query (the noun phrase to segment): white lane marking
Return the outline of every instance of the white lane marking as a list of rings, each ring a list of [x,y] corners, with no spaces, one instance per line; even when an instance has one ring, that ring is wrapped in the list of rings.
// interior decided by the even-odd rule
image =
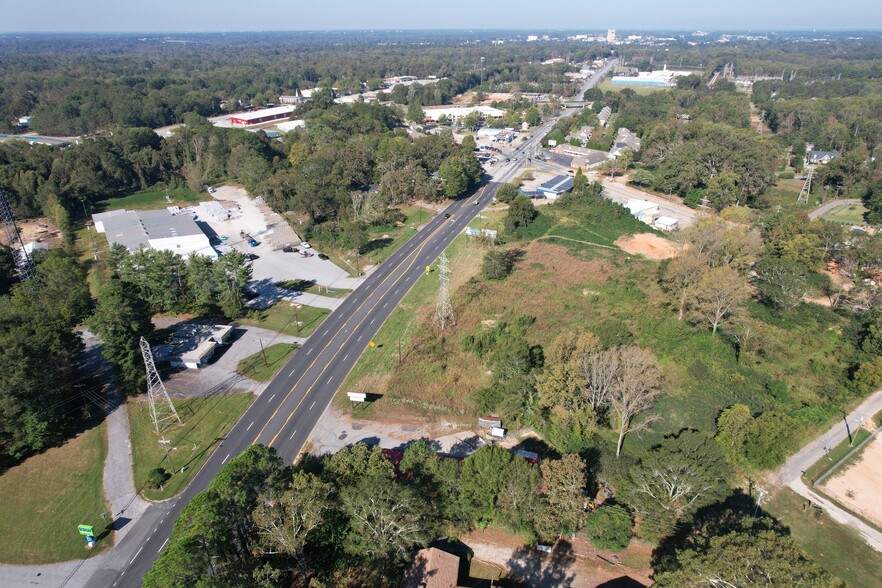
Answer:
[[[271,402],[272,401],[276,394],[275,393],[270,397],[269,402]]]
[[[396,295],[397,295],[399,290],[397,287],[396,290],[392,293]]]
[[[312,410],[313,406],[314,408],[315,402],[314,400],[313,403],[310,405],[309,410]]]
[[[230,454],[227,454],[227,455],[222,462],[222,465],[226,463],[230,456]]]
[[[296,429],[291,435],[289,438],[289,441],[290,439],[291,441],[296,433]]]
[[[359,336],[357,340],[357,342],[360,342],[363,336]]]
[[[131,565],[135,560],[141,552],[143,550],[143,546],[142,546],[131,560],[129,565]]]
[[[253,426],[254,422],[253,420],[249,425],[247,429],[245,430],[248,431],[249,431],[252,426]]]
[[[296,371],[296,367],[289,375],[289,377],[293,376],[293,375]]]
[[[162,545],[159,549],[157,553],[160,553],[164,547],[165,547],[169,540],[169,538],[166,538]]]
[[[346,354],[343,359],[344,362],[347,358],[348,358],[349,354]]]
[[[329,377],[329,378],[327,382],[327,384],[330,384],[333,379],[333,376]]]
[[[369,324],[373,324],[375,322],[375,318],[371,320]]]
[[[386,302],[385,304],[384,302],[383,308],[386,308],[388,306],[388,302]]]
[[[310,349],[307,351],[307,355],[309,355],[311,353],[312,349]]]

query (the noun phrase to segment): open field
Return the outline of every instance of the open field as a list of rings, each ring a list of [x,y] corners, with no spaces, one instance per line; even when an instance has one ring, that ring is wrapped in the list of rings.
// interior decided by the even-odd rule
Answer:
[[[866,543],[855,530],[835,522],[826,513],[812,509],[804,511],[806,501],[788,488],[783,488],[769,502],[763,504],[763,508],[777,518],[788,527],[792,536],[815,562],[840,578],[851,588],[869,588],[878,586],[878,581],[882,574],[882,559],[877,552]]]
[[[239,361],[236,371],[241,375],[256,381],[261,382],[269,381],[275,374],[285,363],[297,349],[297,344],[278,343],[268,347],[262,352],[258,352]]]
[[[604,79],[597,87],[604,92],[619,92],[627,88],[633,90],[636,94],[641,95],[651,94],[651,93],[670,90],[670,88],[665,86],[644,86],[634,85],[614,84],[608,79]]]
[[[105,501],[102,483],[107,441],[105,424],[101,423],[65,443],[30,458],[0,475],[0,534],[4,538],[0,543],[0,562],[24,565],[40,564],[82,558],[87,554],[84,538],[77,533],[77,524],[93,525],[99,534],[106,527],[99,514],[111,510]],[[96,550],[104,548],[111,542],[99,541]]]
[[[407,216],[407,220],[400,225],[382,225],[369,227],[369,242],[361,248],[361,255],[371,263],[380,263],[390,256],[413,236],[417,227],[429,221],[436,214],[434,210],[418,206],[411,206],[401,210]]]
[[[124,208],[130,210],[161,209],[171,205],[186,206],[197,204],[201,201],[212,200],[211,195],[206,192],[195,193],[187,188],[169,188],[168,193],[170,200],[166,201],[166,189],[162,187],[156,187],[137,192],[127,196],[102,200],[95,203],[96,212],[103,212],[107,210]]]
[[[252,394],[232,394],[202,397],[182,400],[174,398],[173,403],[184,424],[170,426],[157,435],[153,428],[147,402],[129,402],[127,406],[130,421],[134,480],[144,497],[151,500],[160,500],[172,497],[182,490],[228,431],[253,400]],[[170,453],[176,473],[170,477],[161,489],[153,489],[146,486],[147,475],[152,469],[160,467],[171,473],[172,468],[166,457],[165,450],[158,444],[161,438],[171,440]]]
[[[845,204],[835,207],[826,214],[821,217],[823,220],[851,225],[860,225],[865,224],[864,215],[868,210],[862,205],[853,205]]]
[[[353,291],[349,289],[329,287],[318,284],[313,280],[289,280],[277,283],[277,285],[282,288],[294,292],[298,292],[314,294],[334,298],[342,298]]]
[[[878,527],[882,527],[882,501],[878,500],[882,492],[882,440],[877,436],[847,460],[836,473],[825,479],[820,488],[823,492],[848,509],[863,517]]]
[[[243,318],[238,321],[242,324],[259,327],[299,337],[305,337],[311,334],[326,317],[330,314],[330,310],[302,305],[296,309],[291,304],[295,304],[284,299],[266,309],[256,311],[258,319]],[[299,320],[300,326],[296,325]]]
[[[616,240],[615,244],[627,253],[644,255],[645,258],[656,260],[667,259],[677,256],[679,249],[676,243],[652,233],[643,233],[621,238]]]

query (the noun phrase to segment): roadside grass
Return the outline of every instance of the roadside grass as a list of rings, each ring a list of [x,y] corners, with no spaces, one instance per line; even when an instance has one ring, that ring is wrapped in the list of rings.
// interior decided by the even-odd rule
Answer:
[[[107,279],[105,273],[106,265],[104,261],[109,257],[109,245],[105,235],[97,233],[93,227],[84,227],[74,232],[74,251],[79,262],[87,271],[87,279],[92,297],[97,297],[98,291]]]
[[[804,184],[804,180],[798,179],[786,179],[778,178],[775,184],[766,194],[764,198],[769,204],[768,211],[777,211],[779,206],[781,211],[785,213],[806,214],[819,206],[818,196],[810,194],[808,203],[798,203],[797,199]]]
[[[216,395],[187,399],[172,399],[183,424],[168,426],[159,435],[154,431],[147,402],[130,401],[127,405],[130,421],[134,482],[141,495],[150,500],[162,500],[174,496],[184,488],[233,425],[252,402],[253,394],[241,394]],[[153,489],[147,486],[148,473],[155,468],[163,468],[170,474],[172,468],[159,441],[163,438],[170,441],[170,454],[176,473],[169,478],[161,489]]]
[[[335,298],[343,298],[353,291],[351,289],[337,288],[332,286],[330,287],[318,284],[313,280],[289,280],[276,283],[278,287],[294,292],[299,292],[320,295]]]
[[[369,230],[370,240],[360,250],[361,256],[373,264],[380,263],[389,257],[413,236],[417,228],[430,220],[437,214],[434,210],[415,205],[402,209],[402,213],[406,215],[407,219],[401,226],[393,225],[370,225]]]
[[[161,209],[171,205],[186,206],[197,204],[201,201],[213,200],[207,192],[196,193],[185,187],[179,188],[169,188],[168,193],[171,201],[166,201],[166,188],[161,186],[151,188],[122,197],[110,198],[96,202],[94,207],[98,213],[117,209],[138,210]]]
[[[236,370],[240,375],[259,382],[268,382],[293,354],[298,348],[298,344],[278,343],[268,347],[262,352],[258,352],[239,361]]]
[[[78,534],[77,525],[82,524],[94,525],[96,533],[102,533],[110,519],[106,523],[99,517],[102,512],[110,512],[110,508],[105,500],[102,481],[107,442],[106,424],[103,422],[61,445],[31,457],[0,475],[0,534],[5,538],[0,543],[0,562],[19,565],[35,565],[83,558],[87,553],[84,537]],[[99,534],[95,550],[100,551],[113,544],[109,536],[103,537]]]
[[[864,428],[859,428],[853,435],[854,443],[850,444],[847,438],[836,446],[830,449],[826,455],[807,469],[803,477],[806,482],[810,484],[832,467],[871,434]],[[848,460],[849,461],[839,465],[838,471],[844,471],[855,459],[863,451],[859,451]]]
[[[862,225],[867,224],[864,219],[864,215],[868,210],[862,205],[851,205],[845,204],[834,208],[821,217],[823,220],[850,225]]]
[[[496,581],[506,578],[507,574],[505,570],[499,566],[473,558],[469,563],[469,570],[468,574],[469,578]]]
[[[855,530],[847,526],[836,523],[824,512],[812,509],[804,510],[805,500],[789,489],[784,487],[772,500],[763,505],[764,509],[773,515],[789,528],[792,536],[816,563],[841,579],[851,588],[869,588],[877,586],[882,573],[882,559],[876,551],[867,544]]]
[[[238,320],[240,324],[267,329],[298,337],[308,337],[331,312],[327,309],[302,305],[297,308],[293,306],[295,302],[284,300],[278,302],[266,309],[254,311],[255,318],[243,318]],[[300,324],[299,329],[297,324],[298,320]]]

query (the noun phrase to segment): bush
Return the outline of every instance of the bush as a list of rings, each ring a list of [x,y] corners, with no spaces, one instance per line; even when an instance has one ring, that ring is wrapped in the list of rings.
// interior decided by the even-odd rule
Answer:
[[[794,179],[795,175],[796,174],[792,171],[786,171],[779,174],[779,179]]]
[[[167,471],[163,468],[154,468],[148,474],[148,478],[147,482],[150,488],[155,489],[160,489],[163,485],[170,477]]]
[[[632,534],[632,523],[630,515],[623,507],[615,506],[602,506],[590,515],[587,522],[587,534],[594,548],[618,552],[628,547]]]
[[[493,249],[486,253],[483,261],[482,272],[486,279],[495,280],[501,280],[506,278],[512,272],[515,263],[521,255],[522,251],[518,249],[503,250],[499,249]]]

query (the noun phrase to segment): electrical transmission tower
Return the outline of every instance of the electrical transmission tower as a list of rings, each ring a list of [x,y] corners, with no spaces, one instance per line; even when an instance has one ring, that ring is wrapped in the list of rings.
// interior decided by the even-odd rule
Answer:
[[[2,223],[8,244],[12,251],[12,255],[19,278],[23,282],[29,280],[34,276],[35,272],[33,261],[26,250],[19,234],[11,208],[4,192],[0,189],[0,223]]]
[[[814,167],[808,167],[804,184],[799,194],[797,199],[797,203],[802,202],[808,203],[808,198],[810,194],[811,190],[811,185],[813,177]]]
[[[140,338],[140,346],[147,373],[148,399],[151,416],[156,432],[160,434],[160,424],[166,421],[173,420],[181,424],[181,421],[162,381],[155,366],[150,346],[144,337]]]
[[[439,282],[440,284],[435,315],[435,322],[441,330],[444,330],[448,324],[455,324],[455,320],[449,293],[449,278],[450,272],[448,260],[443,252],[439,259]]]

